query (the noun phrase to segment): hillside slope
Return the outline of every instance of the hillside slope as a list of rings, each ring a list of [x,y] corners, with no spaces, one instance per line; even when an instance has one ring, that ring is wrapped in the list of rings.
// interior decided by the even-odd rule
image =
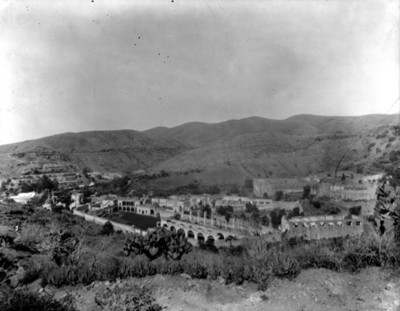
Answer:
[[[387,159],[390,153],[399,147],[399,140],[391,129],[391,125],[396,125],[399,116],[391,115],[372,115],[357,117],[330,117],[306,115],[298,115],[285,120],[271,120],[259,118],[252,118],[215,124],[187,124],[171,129],[159,129],[156,136],[152,131],[146,133],[152,137],[173,137],[182,142],[195,147],[156,165],[153,170],[170,170],[177,171],[197,169],[203,171],[195,177],[207,181],[213,180],[218,183],[225,183],[231,181],[243,180],[250,177],[293,176],[301,176],[323,172],[333,172],[341,157],[344,156],[340,169],[346,168],[354,170],[359,166],[367,171],[377,169],[372,165],[383,158]]]
[[[392,153],[399,149],[399,138],[392,128],[398,121],[398,115],[371,115],[355,117],[336,117],[305,115],[299,115],[283,120],[274,120],[257,117],[228,121],[214,124],[194,122],[171,128],[159,127],[141,132],[132,130],[67,133],[9,145],[0,146],[0,175],[5,176],[22,173],[36,163],[57,162],[79,169],[88,167],[95,171],[123,173],[141,168],[156,172],[162,170],[188,174],[207,183],[242,182],[245,178],[254,177],[301,176],[322,172],[332,172],[343,155],[345,155],[340,167],[354,170],[358,167],[369,170],[376,169],[376,163],[386,163]]]
[[[163,139],[165,140],[152,139],[139,132],[131,130],[125,130],[121,131],[101,131],[77,133],[67,133],[24,142],[0,146],[0,169],[2,172],[7,171],[15,173],[22,171],[34,162],[44,162],[66,164],[79,168],[88,167],[93,170],[103,172],[121,172],[128,171],[140,168],[148,168],[159,162],[178,154],[187,148],[186,146],[172,139]]]

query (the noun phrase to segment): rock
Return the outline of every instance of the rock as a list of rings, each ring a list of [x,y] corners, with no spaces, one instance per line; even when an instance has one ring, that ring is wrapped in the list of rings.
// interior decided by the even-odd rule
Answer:
[[[189,275],[185,273],[181,273],[183,274],[180,274],[180,276],[186,279],[191,279],[193,278]]]
[[[12,288],[16,288],[19,284],[19,280],[17,276],[15,275],[14,275],[9,279],[10,281],[10,285]]]
[[[59,301],[63,299],[67,296],[68,296],[68,292],[65,290],[62,290],[55,292],[53,296],[54,299]]]
[[[253,305],[257,304],[262,301],[262,299],[259,294],[255,293],[256,294],[251,294],[249,298],[248,299],[246,304],[249,305]]]
[[[386,290],[390,290],[394,288],[394,285],[390,283],[388,284],[387,284],[385,288]]]
[[[11,287],[15,288],[16,287],[20,284],[20,281],[24,279],[26,275],[26,272],[24,268],[20,266],[17,270],[14,275],[10,277],[10,283]]]
[[[46,285],[44,289],[47,294],[51,296],[54,296],[54,294],[57,290],[57,288],[53,286],[49,285]]]
[[[27,286],[28,290],[29,290],[36,293],[36,292],[40,292],[41,289],[43,292],[43,289],[41,285],[42,281],[42,279],[40,278],[36,280],[28,285]]]

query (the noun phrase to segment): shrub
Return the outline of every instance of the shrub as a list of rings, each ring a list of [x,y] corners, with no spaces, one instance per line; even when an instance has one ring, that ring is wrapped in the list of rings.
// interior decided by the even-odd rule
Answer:
[[[355,206],[353,208],[352,206],[349,210],[349,212],[352,216],[353,215],[359,216],[361,213],[362,206]]]
[[[69,295],[65,297],[62,301],[57,301],[47,296],[42,296],[38,294],[31,292],[27,290],[19,289],[13,290],[8,287],[4,285],[0,287],[0,310],[5,311],[25,310],[36,311],[72,311],[76,310],[73,304],[73,298]]]
[[[284,192],[283,194],[283,191],[279,190],[280,191],[276,191],[274,195],[274,199],[275,201],[279,201],[282,200]]]
[[[311,192],[311,188],[310,185],[307,185],[303,187],[303,194],[302,198],[304,199],[309,198]]]
[[[111,311],[123,310],[142,311],[159,311],[163,310],[162,306],[156,303],[155,298],[153,297],[151,289],[145,286],[141,287],[137,285],[132,285],[126,284],[122,287],[117,287],[112,290],[106,290],[102,292],[97,293],[95,297],[95,302],[103,308]]]
[[[114,227],[110,221],[107,221],[103,226],[101,231],[100,232],[101,235],[110,235],[114,233]]]

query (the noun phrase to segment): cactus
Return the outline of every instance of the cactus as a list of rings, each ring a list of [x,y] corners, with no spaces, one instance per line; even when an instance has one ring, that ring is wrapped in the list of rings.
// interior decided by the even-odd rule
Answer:
[[[192,249],[192,244],[188,242],[183,233],[168,230],[164,228],[157,228],[156,230],[145,236],[139,235],[135,235],[132,240],[130,238],[126,243],[124,249],[125,256],[129,256],[131,253],[136,254],[145,254],[151,261],[163,255],[167,259],[180,260],[184,254],[189,253]]]

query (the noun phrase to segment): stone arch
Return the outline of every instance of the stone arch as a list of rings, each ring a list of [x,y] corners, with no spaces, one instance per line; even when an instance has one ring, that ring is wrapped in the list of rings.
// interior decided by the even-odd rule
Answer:
[[[187,237],[190,238],[196,239],[195,238],[195,233],[194,235],[193,231],[189,230],[187,233]]]
[[[165,224],[162,226],[166,229],[168,229],[168,225],[166,224]]]
[[[224,240],[225,239],[223,234],[221,233],[217,233],[217,239],[220,240]]]
[[[205,242],[205,238],[203,234],[204,233],[199,232],[197,235],[197,240],[200,242]]]
[[[176,232],[177,231],[175,227],[173,226],[171,226],[170,229],[172,232]]]
[[[226,241],[229,241],[234,240],[234,237],[231,235],[229,235],[226,237]]]
[[[214,236],[210,235],[208,236],[206,241],[211,240],[214,242],[215,242],[215,240]]]

